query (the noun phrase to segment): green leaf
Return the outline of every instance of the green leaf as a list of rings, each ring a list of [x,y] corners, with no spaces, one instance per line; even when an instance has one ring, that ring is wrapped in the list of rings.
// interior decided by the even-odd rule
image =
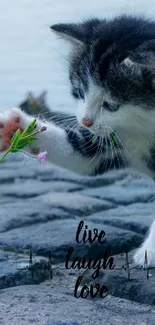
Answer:
[[[38,140],[38,138],[34,137],[29,137],[28,141],[29,140],[31,142],[36,141],[34,140]]]
[[[32,133],[35,127],[36,123],[37,120],[35,119],[27,126],[29,127],[25,128],[21,135],[21,137],[23,137],[27,136],[27,135]]]
[[[38,139],[36,138],[31,138],[25,141],[23,140],[24,141],[19,141],[21,142],[17,145],[16,149],[18,150],[22,149],[28,145]]]
[[[22,149],[31,143],[36,140],[38,140],[36,137],[32,136],[32,134],[34,130],[36,123],[36,119],[32,121],[25,130],[21,133],[21,130],[19,129],[16,131],[10,141],[10,143],[11,143],[9,148],[4,154],[1,158],[0,156],[0,162],[7,156],[9,152],[17,152],[21,149]],[[35,135],[35,132],[34,133]]]
[[[16,151],[20,150],[26,147],[29,143],[30,142],[25,142],[23,143],[18,145],[16,149]],[[11,152],[15,152],[14,148],[12,151],[11,149]]]
[[[96,141],[97,137],[98,136],[94,136],[92,139],[92,143],[94,143]]]
[[[10,150],[11,153],[18,152],[18,149],[12,148]]]
[[[20,129],[18,129],[13,136],[10,141],[11,145],[12,146],[16,146],[18,143],[21,136],[21,132]]]
[[[22,142],[26,142],[30,143],[36,140],[39,140],[35,137],[27,136],[23,138],[20,138],[19,140],[19,144],[24,143]]]

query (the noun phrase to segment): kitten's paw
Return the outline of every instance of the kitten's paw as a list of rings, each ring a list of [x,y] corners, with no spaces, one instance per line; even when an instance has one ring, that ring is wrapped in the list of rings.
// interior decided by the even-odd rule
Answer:
[[[10,145],[10,141],[14,133],[19,129],[21,129],[22,132],[26,126],[30,123],[32,119],[24,113],[18,108],[13,108],[7,112],[3,113],[0,113],[0,151],[6,151],[9,147]]]
[[[137,251],[134,256],[134,260],[135,264],[141,266],[145,266],[146,259],[145,256],[147,251],[147,265],[150,267],[155,267],[155,222],[154,220],[151,226],[148,234],[147,237],[142,245]]]
[[[134,258],[134,261],[137,266],[141,266],[146,267],[146,251],[147,253],[147,265],[150,267],[155,267],[155,249],[154,249],[150,247],[148,246],[150,245],[145,245],[141,247],[140,247],[135,254],[133,258]]]

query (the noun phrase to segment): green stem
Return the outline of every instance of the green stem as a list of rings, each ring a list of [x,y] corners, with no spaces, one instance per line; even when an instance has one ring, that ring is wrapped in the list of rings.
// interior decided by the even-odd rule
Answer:
[[[31,154],[30,153],[25,151],[26,150],[19,149],[18,151],[23,153],[27,155],[32,158],[36,158],[36,156]]]
[[[22,140],[25,139],[27,140],[28,138],[33,136],[39,133],[41,133],[40,130],[40,129],[24,137],[22,137]]]
[[[31,134],[26,135],[25,137],[21,137],[22,140],[27,140],[31,137],[41,132],[42,132],[40,128],[39,130],[36,131],[31,133]],[[9,148],[4,154],[1,158],[0,156],[0,163],[9,153],[9,151],[10,153],[13,146],[13,143],[12,143]],[[36,158],[36,157],[31,155],[31,157]],[[17,148],[18,151],[22,151],[23,150],[18,150]],[[16,147],[18,148],[17,144]],[[15,147],[14,150],[16,150],[16,149]]]
[[[7,156],[11,149],[11,145],[7,151],[6,151],[2,157],[0,157],[0,162]]]
[[[0,156],[0,163],[9,153],[9,151],[10,153],[13,146],[12,144],[4,154],[1,158]],[[39,132],[40,131],[35,131],[35,132],[29,135],[22,138],[23,139],[21,140],[26,139]]]

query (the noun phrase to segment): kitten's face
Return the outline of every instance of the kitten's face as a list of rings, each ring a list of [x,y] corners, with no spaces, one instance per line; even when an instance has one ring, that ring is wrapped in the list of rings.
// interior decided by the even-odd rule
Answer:
[[[79,97],[77,100],[77,111],[76,113],[78,121],[80,124],[90,128],[94,132],[99,135],[102,135],[105,130],[111,132],[110,128],[115,129],[118,124],[116,120],[118,118],[119,120],[119,114],[118,110],[120,107],[119,103],[111,97],[111,95],[109,91],[103,87],[99,85],[95,84],[91,77],[89,79],[88,88],[85,92],[83,89],[84,87],[80,84],[79,89],[78,87]]]
[[[150,25],[147,30],[143,30],[143,41],[142,34],[138,35],[144,27],[144,20],[134,20],[134,18],[121,17],[110,22],[95,20],[91,20],[82,24],[76,25],[72,24],[51,26],[55,31],[62,34],[71,41],[73,46],[70,58],[70,67],[69,71],[72,93],[77,100],[78,107],[77,112],[77,118],[79,123],[88,127],[97,134],[103,135],[105,131],[111,133],[112,130],[119,134],[137,132],[143,132],[146,127],[146,122],[150,123],[150,116],[152,115],[147,112],[155,108],[155,104],[154,73],[150,64],[154,58],[152,49],[147,52],[146,49],[148,41],[152,37],[149,33]],[[155,36],[155,25],[153,31]]]
[[[95,133],[101,136],[105,134],[105,132],[110,133],[114,131],[120,135],[134,133],[140,133],[147,129],[147,119],[150,126],[150,117],[149,112],[155,105],[155,94],[153,89],[147,89],[148,87],[145,81],[141,79],[132,73],[132,77],[130,80],[130,72],[127,66],[129,63],[128,59],[108,74],[108,76],[104,79],[102,83],[95,79],[92,75],[88,73],[87,86],[86,88],[81,80],[80,83],[78,75],[76,78],[74,70],[74,78],[71,78],[72,82],[72,92],[77,101],[77,109],[76,113],[78,121],[80,124],[85,126]]]

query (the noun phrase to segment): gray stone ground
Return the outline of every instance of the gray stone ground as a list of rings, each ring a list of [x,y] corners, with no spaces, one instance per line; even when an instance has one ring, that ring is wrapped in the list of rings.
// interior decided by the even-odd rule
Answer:
[[[88,177],[80,176],[45,163],[40,164],[16,154],[9,157],[1,164],[0,175],[0,306],[0,324],[17,324],[24,325],[28,324],[51,325],[109,324],[113,325],[117,324],[138,325],[155,324],[155,270],[149,270],[149,279],[147,279],[147,272],[141,269],[135,269],[132,259],[134,249],[139,246],[155,216],[154,210],[155,204],[155,186],[152,181],[129,169],[118,171],[112,171],[104,175],[96,177]],[[108,270],[100,271],[98,279],[92,280],[91,271],[84,272],[82,285],[93,285],[97,283],[104,284],[108,287],[109,294],[105,299],[97,298],[77,299],[73,296],[76,279],[84,271],[72,270],[66,270],[65,265],[67,250],[72,246],[74,250],[73,258],[77,255],[81,257],[85,255],[95,258],[103,258],[105,250],[110,244],[115,264],[114,270]],[[96,242],[92,244],[77,243],[75,237],[78,224],[82,220],[92,229],[104,230],[106,234],[106,241],[102,245]],[[130,281],[128,277],[128,272],[121,267],[126,265],[125,252],[129,251],[130,275]],[[49,251],[51,252],[52,264],[49,263]],[[30,262],[30,249],[33,254],[33,260]]]

